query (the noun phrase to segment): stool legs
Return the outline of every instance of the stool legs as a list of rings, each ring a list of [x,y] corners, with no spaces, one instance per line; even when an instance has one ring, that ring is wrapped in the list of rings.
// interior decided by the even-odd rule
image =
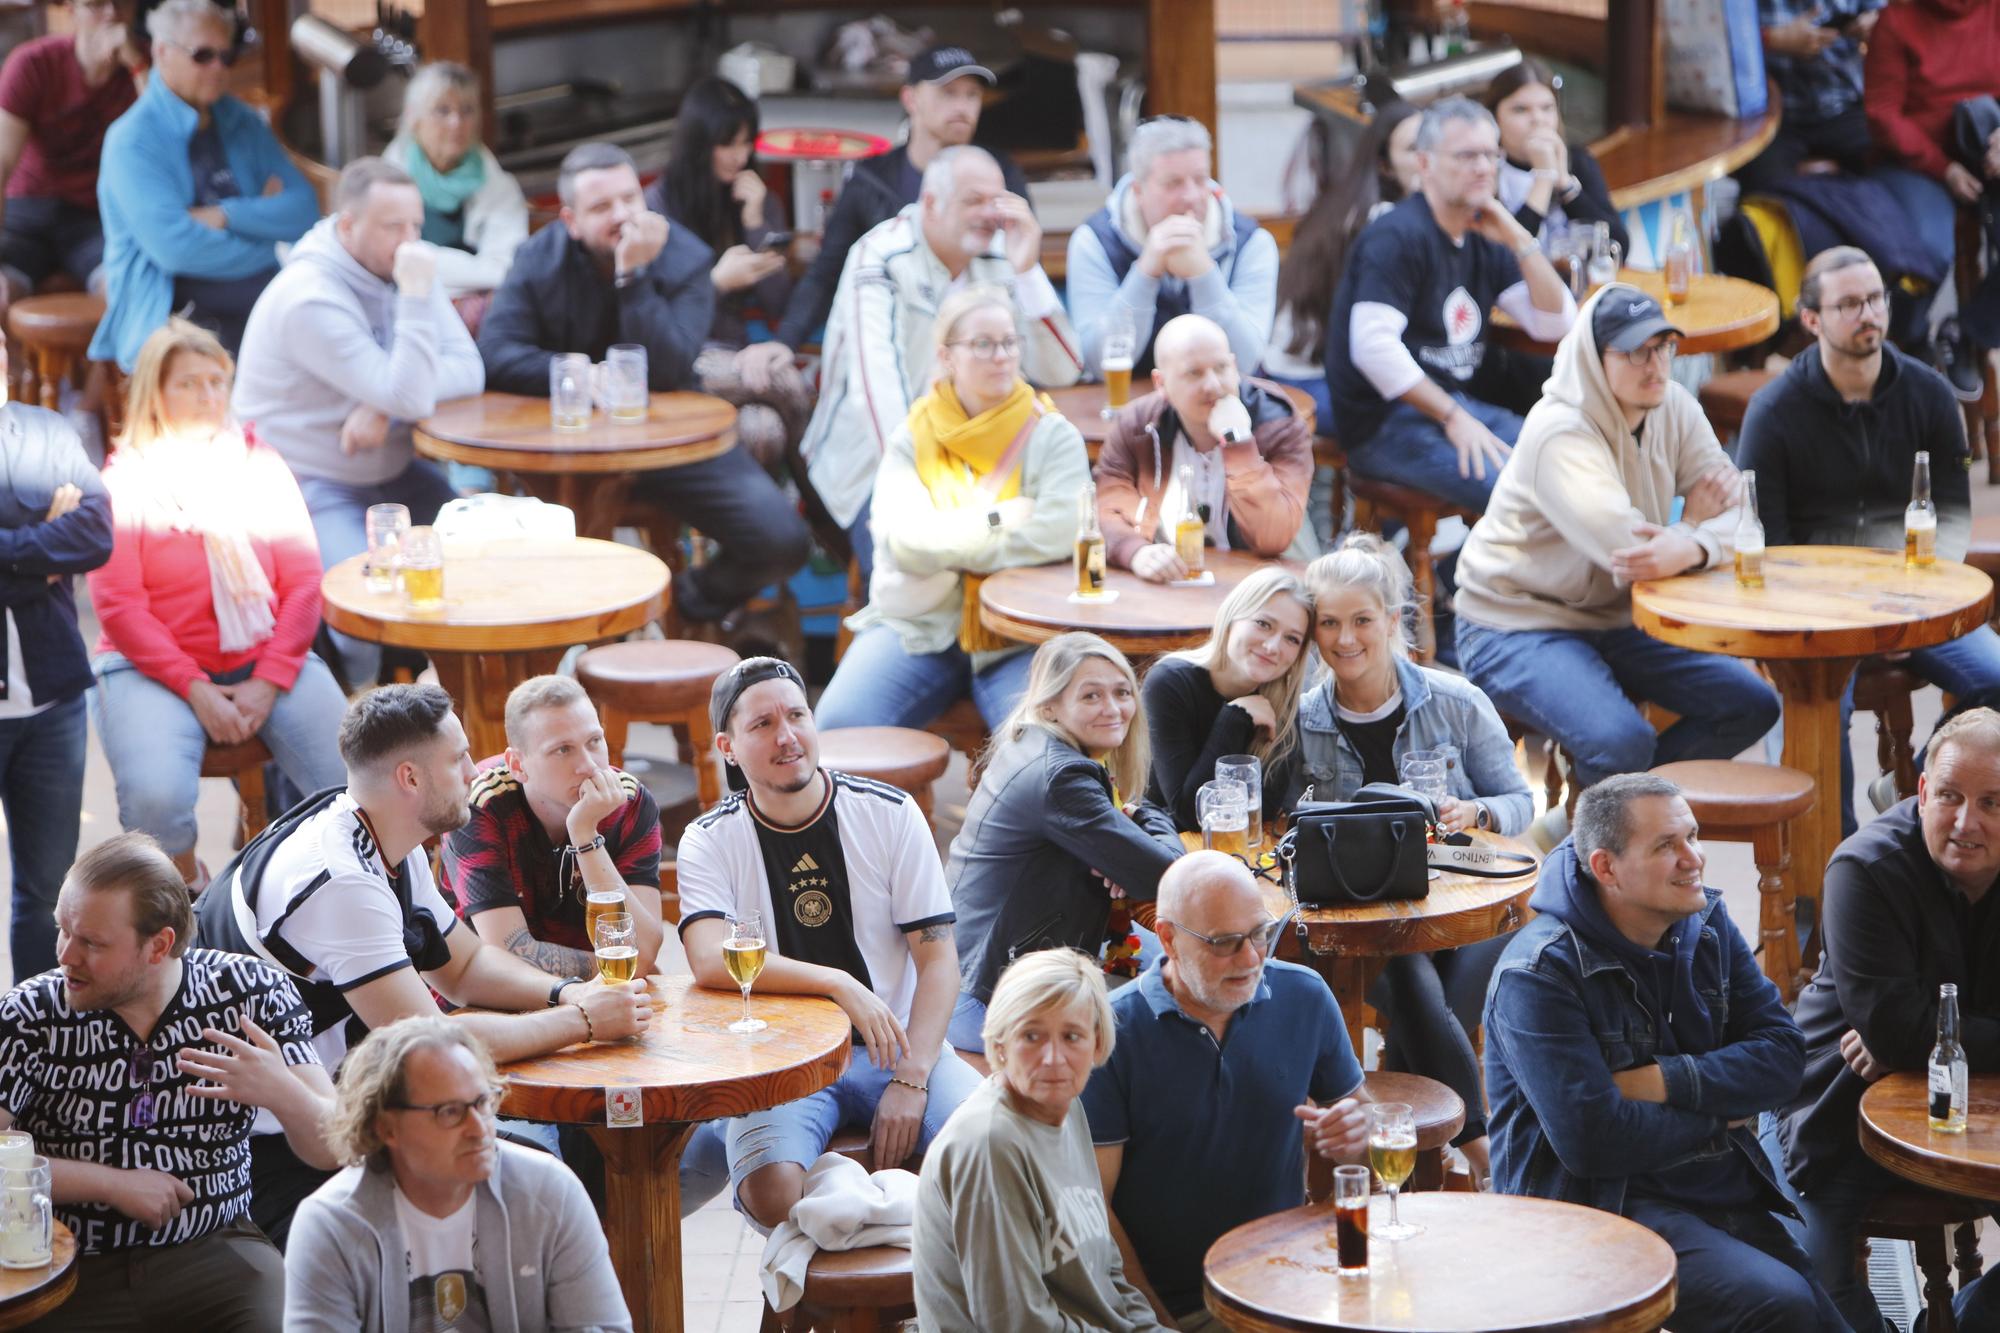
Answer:
[[[1906,692],[1892,691],[1884,709],[1877,716],[1878,765],[1881,771],[1894,774],[1897,797],[1902,799],[1915,794],[1917,782],[1912,736],[1914,725],[1911,698]]]
[[[1914,1239],[1917,1263],[1924,1278],[1924,1299],[1927,1312],[1926,1327],[1929,1333],[1955,1333],[1951,1271],[1944,1228],[1927,1228]]]
[[[1795,896],[1790,888],[1790,856],[1786,825],[1773,824],[1756,827],[1751,839],[1760,895],[1760,930],[1764,972],[1778,988],[1788,1004],[1796,994],[1799,967],[1796,952]]]
[[[606,742],[608,762],[613,768],[623,768],[624,754],[629,732],[629,721],[621,712],[608,706],[599,706],[600,719]]]
[[[237,773],[235,780],[239,798],[239,846],[246,844],[268,823],[266,791],[263,766],[254,766]]]
[[[694,768],[699,802],[703,810],[711,809],[721,800],[723,793],[719,757],[714,744],[715,737],[706,712],[698,709],[687,717],[688,744],[685,760]]]
[[[1983,1270],[1983,1261],[1978,1246],[1977,1226],[1973,1223],[1961,1223],[1954,1230],[1955,1261],[1961,1290],[1979,1278]]]
[[[1415,657],[1418,662],[1428,664],[1435,657],[1436,643],[1434,615],[1435,576],[1430,548],[1435,536],[1436,512],[1425,508],[1404,516],[1408,531],[1407,559],[1412,571],[1417,610],[1417,643]]]

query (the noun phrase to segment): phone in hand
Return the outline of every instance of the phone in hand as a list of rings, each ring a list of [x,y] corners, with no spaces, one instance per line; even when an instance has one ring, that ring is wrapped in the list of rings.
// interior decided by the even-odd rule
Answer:
[[[766,252],[783,251],[789,248],[795,237],[792,231],[773,231],[767,233],[760,242],[759,249]]]

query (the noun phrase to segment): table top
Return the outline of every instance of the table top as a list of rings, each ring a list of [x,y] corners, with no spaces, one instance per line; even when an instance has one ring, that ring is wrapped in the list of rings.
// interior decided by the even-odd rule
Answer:
[[[367,590],[362,573],[365,556],[350,557],[326,572],[322,582],[324,618],[332,628],[375,642],[445,652],[517,651],[560,647],[618,637],[659,616],[665,607],[669,574],[665,564],[648,552],[613,542],[584,538],[553,540],[514,539],[448,545],[445,552],[445,605],[440,611],[422,612],[408,607],[399,591],[380,593]]]
[[[1044,391],[1083,437],[1095,462],[1097,450],[1109,434],[1110,421],[1100,414],[1107,404],[1106,387],[1101,383],[1080,383],[1068,387]],[[1310,395],[1295,387],[1258,377],[1252,381],[1268,392],[1284,394],[1304,422],[1309,434],[1317,431],[1316,407]],[[1152,390],[1142,382],[1134,382],[1134,400]]]
[[[1209,1249],[1204,1263],[1208,1309],[1239,1330],[1424,1330],[1428,1333],[1571,1329],[1656,1331],[1675,1307],[1675,1257],[1667,1243],[1645,1227],[1606,1212],[1554,1201],[1481,1193],[1423,1192],[1401,1197],[1401,1219],[1426,1228],[1424,1234],[1394,1243],[1371,1238],[1369,1273],[1346,1278],[1338,1274],[1330,1206],[1314,1205],[1282,1212],[1230,1230]],[[1387,1223],[1387,1198],[1371,1199],[1370,1227]]]
[[[1535,915],[1527,904],[1537,884],[1541,858],[1536,848],[1521,839],[1471,830],[1469,837],[1495,849],[1534,856],[1535,870],[1503,879],[1441,872],[1431,880],[1429,895],[1422,899],[1347,906],[1301,906],[1297,917],[1310,952],[1339,957],[1392,957],[1478,943],[1518,929]]]
[[[2000,1202],[2000,1075],[1973,1075],[1968,1082],[1968,1128],[1963,1134],[1940,1134],[1929,1130],[1927,1076],[1913,1071],[1888,1074],[1866,1091],[1860,1106],[1860,1139],[1865,1152],[1884,1167],[1917,1184],[1954,1194]]]
[[[700,988],[685,974],[649,978],[656,1013],[642,1036],[634,1041],[585,1044],[501,1066],[509,1088],[502,1113],[536,1121],[604,1125],[607,1091],[627,1088],[640,1092],[645,1123],[706,1120],[747,1114],[812,1094],[838,1080],[848,1061],[852,1023],[838,1006],[822,997],[752,993],[752,1012],[770,1025],[753,1035],[729,1032],[726,1025],[742,1017],[740,994]]]
[[[683,466],[720,455],[736,445],[736,408],[716,396],[694,392],[651,393],[647,418],[635,423],[615,423],[605,413],[594,414],[589,430],[561,433],[552,428],[548,398],[494,392],[444,402],[414,430],[415,447],[424,455],[507,471],[538,472],[626,472]]]
[[[1633,619],[1639,628],[1663,641],[1699,651],[1759,659],[1814,659],[1869,656],[1929,646],[1955,638],[1987,622],[1993,599],[1992,579],[1970,566],[1940,559],[1930,569],[1906,569],[1901,552],[1842,546],[1785,546],[1766,549],[1763,588],[1749,589],[1738,586],[1731,566],[1639,584],[1632,587]]]
[[[1776,332],[1780,321],[1779,299],[1773,290],[1742,279],[1716,274],[1699,274],[1691,280],[1688,300],[1678,305],[1667,305],[1663,274],[1627,268],[1620,271],[1618,281],[1639,288],[1661,302],[1670,321],[1683,332],[1678,344],[1682,355],[1726,351],[1759,343]],[[1494,331],[1519,344],[1550,350],[1554,345],[1530,341],[1510,316],[1496,308],[1490,316]]]
[[[77,1247],[74,1235],[59,1219],[53,1223],[52,1261],[48,1266],[31,1269],[0,1268],[0,1329],[17,1328],[41,1318],[60,1306],[74,1290],[77,1279]]]
[[[987,629],[1015,641],[1037,645],[1072,629],[1095,632],[1125,653],[1156,654],[1197,646],[1208,638],[1222,601],[1242,578],[1273,562],[1244,552],[1208,550],[1204,565],[1216,575],[1211,586],[1173,587],[1140,579],[1130,571],[1106,567],[1105,587],[1118,593],[1116,599],[1089,603],[1068,601],[1075,587],[1074,565],[1069,561],[1003,570],[986,578],[980,588],[980,621]],[[1296,573],[1302,568],[1295,563],[1285,564]]]

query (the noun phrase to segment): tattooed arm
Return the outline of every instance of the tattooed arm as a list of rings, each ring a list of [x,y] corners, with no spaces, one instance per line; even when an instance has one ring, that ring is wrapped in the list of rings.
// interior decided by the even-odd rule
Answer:
[[[931,1066],[938,1057],[960,989],[960,971],[951,922],[928,923],[905,933],[918,975],[908,1026],[909,1047],[898,1069],[899,1076],[926,1085]]]
[[[495,907],[478,913],[472,919],[473,929],[483,942],[502,948],[552,976],[589,978],[596,974],[597,966],[594,951],[575,948],[537,939],[529,931],[523,911],[518,907]]]

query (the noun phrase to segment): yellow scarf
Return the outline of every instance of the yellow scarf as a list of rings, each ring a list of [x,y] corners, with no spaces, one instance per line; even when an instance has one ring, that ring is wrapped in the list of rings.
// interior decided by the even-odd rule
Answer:
[[[949,380],[940,380],[929,394],[914,403],[907,419],[914,446],[916,470],[937,509],[987,507],[1020,494],[1023,450],[1003,478],[992,475],[1011,445],[1042,413],[1054,410],[1053,404],[1018,377],[1007,399],[975,417],[968,417]],[[959,644],[968,653],[997,651],[1012,645],[978,623],[980,574],[961,574],[962,605]]]

